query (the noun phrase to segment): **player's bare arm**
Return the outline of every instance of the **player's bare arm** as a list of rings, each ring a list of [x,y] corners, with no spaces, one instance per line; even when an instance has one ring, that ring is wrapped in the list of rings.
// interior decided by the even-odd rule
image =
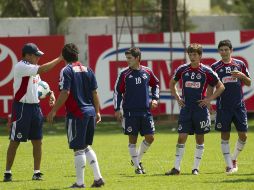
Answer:
[[[176,83],[178,82],[173,79],[171,79],[170,84],[170,89],[173,96],[174,96],[178,103],[180,107],[184,107],[185,105],[184,101],[182,100],[178,93],[177,89],[176,88]]]
[[[115,112],[115,116],[117,120],[118,121],[122,121],[123,117],[122,112],[119,110]]]
[[[49,96],[49,103],[50,107],[53,107],[55,104],[56,99],[53,91],[50,91]]]
[[[216,87],[216,89],[213,94],[211,94],[208,98],[208,96],[202,100],[197,101],[199,102],[199,106],[202,107],[209,107],[211,101],[217,98],[225,89],[225,88],[222,82],[220,81],[218,81],[218,82],[215,87]]]
[[[214,87],[213,87],[209,85],[208,84],[206,96],[209,97],[213,94],[214,90]],[[213,111],[211,104],[210,105],[209,103],[208,108],[211,114]]]
[[[57,111],[58,111],[59,108],[65,103],[68,98],[69,94],[69,91],[67,90],[62,90],[59,95],[58,97],[55,105],[49,113],[47,117],[47,121],[52,123]]]
[[[151,103],[151,109],[154,109],[158,107],[158,101],[156,100],[152,100]]]
[[[232,71],[231,72],[232,77],[234,77],[240,79],[246,86],[250,86],[251,84],[251,79],[248,77],[243,73],[239,71],[234,71],[236,70]]]
[[[59,56],[59,57],[51,61],[40,66],[37,72],[37,74],[45,73],[46,72],[50,70],[58,64],[63,60],[62,56]]]
[[[99,98],[97,90],[94,90],[93,93],[93,97],[94,105],[96,113],[96,123],[99,123],[101,121],[100,108],[99,110],[100,105]]]

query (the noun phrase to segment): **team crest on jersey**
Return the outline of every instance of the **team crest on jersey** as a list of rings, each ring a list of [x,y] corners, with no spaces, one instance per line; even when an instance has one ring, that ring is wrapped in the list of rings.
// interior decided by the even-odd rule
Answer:
[[[223,128],[222,127],[222,124],[221,123],[217,123],[216,127],[219,129]]]
[[[198,80],[201,79],[201,74],[199,72],[196,76],[196,77]]]
[[[133,78],[132,74],[131,76],[130,74],[128,78]]]
[[[185,83],[185,87],[190,88],[200,88],[201,85],[200,82],[186,81]]]
[[[132,127],[130,126],[128,126],[127,129],[128,132],[132,132]]]
[[[148,78],[146,77],[148,76],[144,73],[142,77],[144,79]]]
[[[232,83],[237,82],[237,78],[229,76],[224,77],[222,78],[222,82],[225,84],[226,83]]]
[[[20,133],[18,133],[17,136],[18,139],[21,139],[22,138],[22,134]]]

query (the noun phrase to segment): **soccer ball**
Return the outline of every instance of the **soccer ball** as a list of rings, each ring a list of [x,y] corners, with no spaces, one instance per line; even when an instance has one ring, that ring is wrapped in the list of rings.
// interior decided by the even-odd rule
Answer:
[[[38,97],[39,99],[43,99],[49,94],[50,90],[49,84],[48,83],[44,81],[40,81],[38,84]]]

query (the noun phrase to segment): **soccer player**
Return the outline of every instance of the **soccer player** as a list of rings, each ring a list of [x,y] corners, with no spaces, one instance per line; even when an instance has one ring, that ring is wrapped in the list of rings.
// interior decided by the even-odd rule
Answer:
[[[76,173],[76,182],[70,188],[84,188],[84,172],[86,163],[86,159],[94,171],[94,181],[91,187],[100,187],[104,185],[104,181],[101,174],[98,163],[96,154],[90,145],[92,145],[96,123],[100,122],[101,118],[99,110],[99,99],[97,91],[97,84],[95,76],[92,70],[78,61],[78,57],[79,51],[76,45],[71,43],[65,45],[62,51],[62,55],[67,65],[62,70],[60,74],[60,81],[59,86],[61,91],[55,105],[52,109],[47,118],[48,122],[52,122],[58,109],[65,103],[66,110],[67,114],[66,119],[66,124],[69,148],[74,150],[74,158]]]
[[[42,180],[42,173],[40,172],[40,168],[42,152],[42,134],[43,116],[40,108],[38,96],[38,84],[41,79],[40,78],[39,74],[43,73],[48,71],[61,62],[62,58],[61,56],[45,64],[41,65],[37,65],[40,58],[44,53],[38,49],[38,47],[33,43],[28,43],[23,46],[22,53],[22,60],[17,63],[14,68],[14,81],[13,85],[14,91],[14,98],[12,108],[12,120],[10,134],[10,141],[9,146],[7,152],[6,165],[6,169],[3,181],[6,182],[12,181],[12,177],[11,168],[13,164],[15,158],[16,152],[19,146],[20,142],[26,142],[27,139],[31,140],[33,147],[34,169],[33,180]],[[53,93],[51,92],[49,102],[50,106],[53,106],[55,102],[55,98]]]
[[[118,77],[115,86],[113,102],[114,101],[115,116],[120,122],[121,120],[124,131],[124,134],[129,136],[129,143],[128,147],[131,158],[132,164],[134,165],[136,174],[145,174],[145,170],[142,165],[141,160],[143,155],[147,151],[154,140],[154,134],[155,128],[153,118],[150,111],[151,108],[156,108],[158,104],[159,94],[159,81],[150,69],[144,66],[140,66],[141,56],[141,52],[139,48],[134,47],[127,50],[125,54],[127,61],[129,67],[126,68],[121,71]],[[139,131],[145,138],[140,145],[138,149],[136,149],[136,145]],[[152,99],[150,103],[149,91],[149,87],[151,87]],[[120,110],[121,104],[123,109],[123,115]]]
[[[247,113],[245,105],[243,98],[242,88],[242,84],[249,86],[251,85],[251,81],[249,73],[243,61],[238,60],[231,57],[233,50],[232,45],[230,40],[221,40],[218,45],[218,51],[222,59],[211,66],[213,70],[217,73],[220,79],[223,83],[225,87],[225,91],[217,99],[217,110],[215,128],[217,131],[221,131],[221,147],[224,157],[226,164],[226,173],[229,174],[236,172],[238,170],[237,163],[237,158],[239,154],[244,148],[246,142],[248,125],[247,120]],[[231,127],[232,121],[235,126],[238,133],[238,139],[235,146],[234,152],[232,156],[230,154],[230,148],[229,143]]]
[[[184,153],[185,145],[189,133],[191,135],[195,133],[196,145],[196,149],[194,157],[194,162],[192,172],[193,175],[198,175],[200,162],[204,151],[204,135],[210,131],[210,114],[207,107],[208,107],[211,101],[217,97],[223,92],[224,88],[216,73],[206,66],[201,63],[202,51],[202,46],[199,44],[192,43],[194,44],[190,44],[187,50],[188,55],[191,62],[180,66],[177,68],[173,77],[170,82],[170,86],[171,92],[181,107],[178,123],[178,131],[179,135],[176,147],[175,162],[174,167],[170,171],[165,173],[167,175],[180,175],[180,164]],[[216,91],[210,97],[206,97],[206,93],[207,85],[216,86]],[[176,85],[179,80],[183,81],[182,82],[182,96],[179,95],[177,90]]]

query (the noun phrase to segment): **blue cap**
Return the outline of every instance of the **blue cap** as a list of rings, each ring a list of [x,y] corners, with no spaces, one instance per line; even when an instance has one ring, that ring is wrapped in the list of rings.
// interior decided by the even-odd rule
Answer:
[[[35,45],[37,44],[32,43],[28,43],[24,45],[22,51],[22,53],[33,54],[37,56],[42,56],[44,53],[38,49],[39,48]]]

